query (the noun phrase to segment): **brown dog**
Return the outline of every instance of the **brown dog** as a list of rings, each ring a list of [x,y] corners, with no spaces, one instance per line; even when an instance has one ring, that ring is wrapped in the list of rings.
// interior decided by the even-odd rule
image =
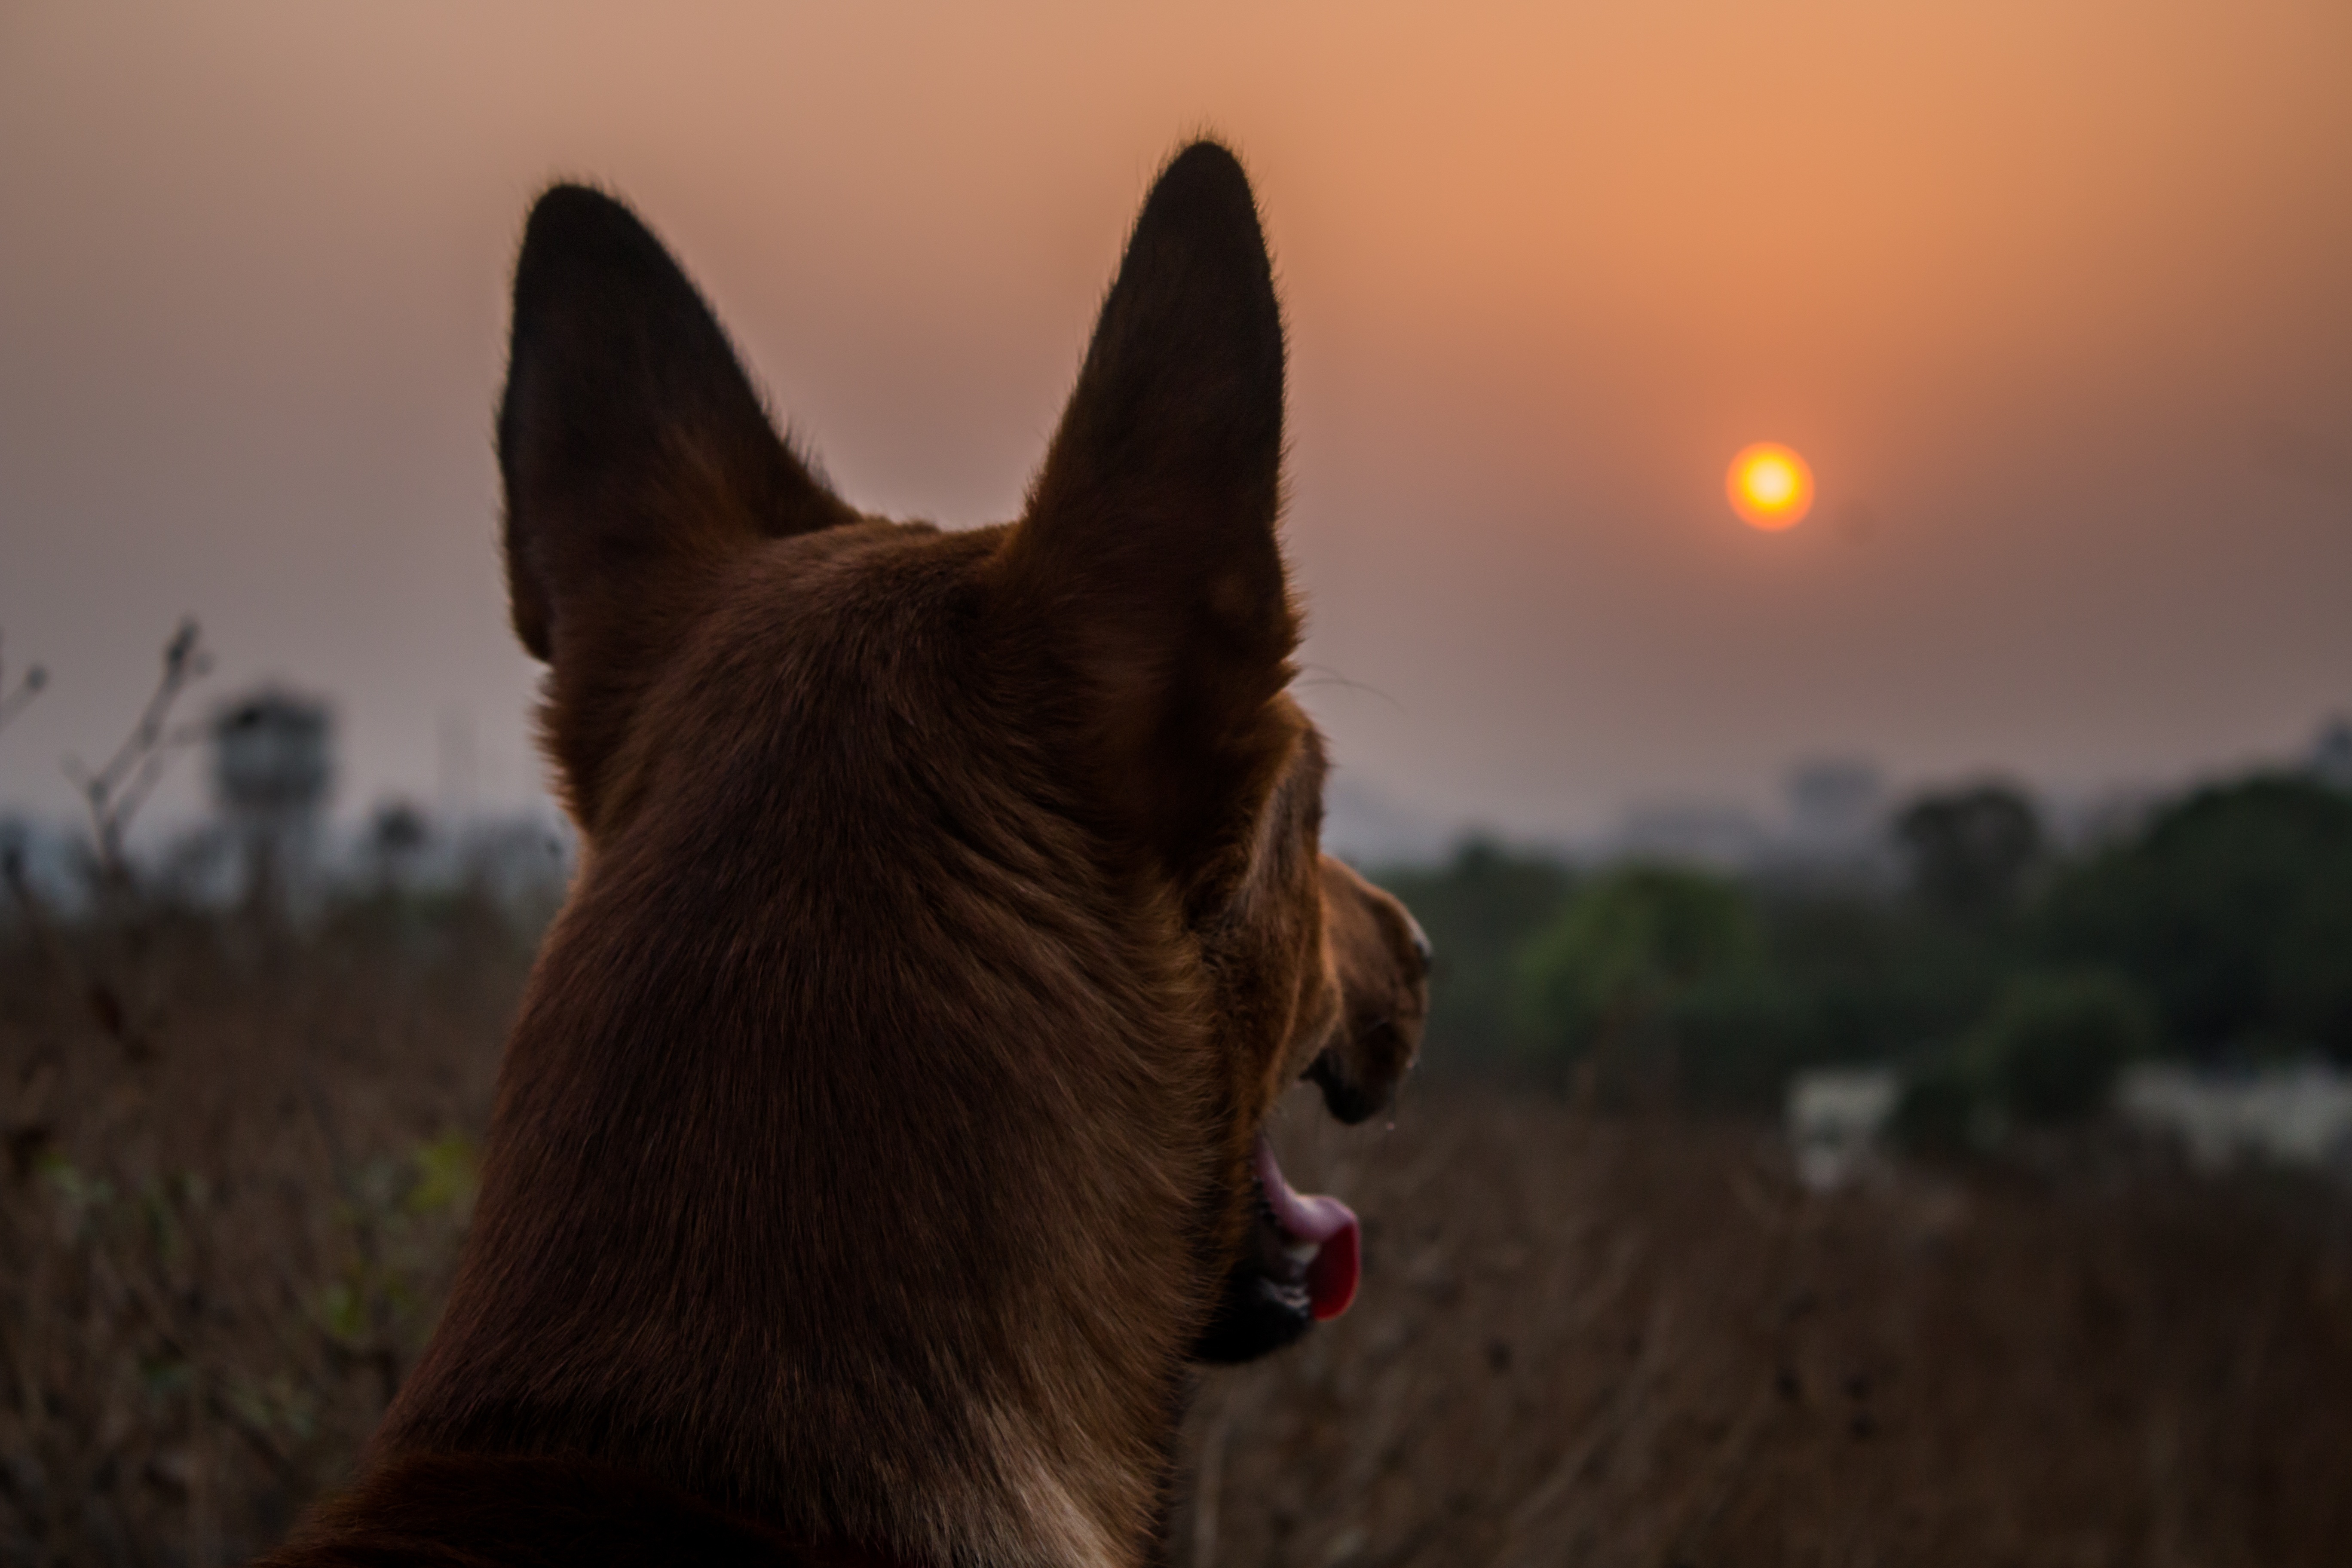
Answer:
[[[532,212],[517,271],[509,377],[499,423],[512,616],[522,642],[550,666],[544,735],[586,847],[578,881],[541,953],[506,1055],[478,1216],[445,1320],[376,1437],[368,1475],[272,1562],[288,1564],[713,1562],[1107,1565],[1145,1561],[1163,1508],[1187,1361],[1259,1355],[1343,1308],[1356,1283],[1354,1216],[1284,1184],[1261,1130],[1278,1094],[1304,1074],[1352,1121],[1385,1104],[1417,1047],[1427,951],[1407,912],[1317,847],[1324,753],[1286,687],[1298,626],[1276,540],[1283,435],[1284,331],[1249,187],[1230,153],[1203,142],[1175,158],[1150,193],[1023,519],[965,533],[861,515],[828,491],[775,433],[712,314],[655,238],[615,202],[579,187],[551,190]]]

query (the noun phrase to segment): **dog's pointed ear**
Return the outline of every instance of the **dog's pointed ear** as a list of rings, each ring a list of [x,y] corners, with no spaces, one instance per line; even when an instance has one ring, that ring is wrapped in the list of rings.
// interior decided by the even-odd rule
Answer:
[[[1299,632],[1276,537],[1283,456],[1284,333],[1267,254],[1246,176],[1227,149],[1203,142],[1183,151],[1161,174],[1140,213],[1062,421],[1002,563],[1013,605],[1063,678],[1076,683],[1079,719],[1092,732],[1102,806],[1188,884],[1234,844],[1295,738],[1296,722],[1276,709]]]
[[[850,516],[781,440],[712,312],[659,242],[622,204],[589,188],[560,184],[541,195],[529,219],[516,271],[509,367],[498,420],[498,450],[505,492],[505,544],[513,624],[525,647],[552,667],[547,716],[550,742],[584,822],[592,818],[599,764],[626,724],[630,698],[693,615],[708,574],[752,541],[824,527]]]

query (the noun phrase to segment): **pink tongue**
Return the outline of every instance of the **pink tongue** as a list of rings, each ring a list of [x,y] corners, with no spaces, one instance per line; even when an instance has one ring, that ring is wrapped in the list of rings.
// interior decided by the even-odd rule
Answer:
[[[1286,1182],[1268,1140],[1261,1132],[1255,1146],[1255,1169],[1277,1224],[1292,1242],[1313,1244],[1318,1249],[1306,1268],[1312,1314],[1318,1322],[1335,1318],[1349,1309],[1358,1288],[1360,1261],[1360,1228],[1357,1217],[1344,1203],[1331,1196],[1298,1194]]]

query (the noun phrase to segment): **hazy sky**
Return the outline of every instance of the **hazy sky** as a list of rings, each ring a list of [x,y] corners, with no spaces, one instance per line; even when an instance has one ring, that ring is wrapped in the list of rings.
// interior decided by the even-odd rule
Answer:
[[[2167,779],[2298,749],[2326,713],[2352,708],[2352,9],[2338,0],[1590,5],[702,5],[111,6],[0,0],[0,627],[9,665],[44,661],[51,691],[0,740],[0,807],[71,808],[59,758],[100,759],[135,710],[174,618],[196,613],[220,658],[195,707],[268,676],[331,695],[344,728],[346,808],[391,794],[519,801],[539,786],[526,721],[534,673],[505,627],[489,435],[512,251],[529,200],[552,176],[593,177],[635,204],[707,289],[774,401],[858,504],[963,525],[1009,515],[1051,429],[1131,215],[1160,159],[1202,128],[1227,136],[1255,175],[1293,328],[1291,556],[1313,613],[1308,696],[1349,776],[1405,807],[1528,833],[1591,831],[1639,798],[1767,802],[1795,758],[1860,753],[1911,783],[2000,767],[2067,790]],[[1814,517],[1784,535],[1747,531],[1723,503],[1723,465],[1759,438],[1793,445],[1818,475]],[[185,762],[167,809],[198,803],[200,770]]]

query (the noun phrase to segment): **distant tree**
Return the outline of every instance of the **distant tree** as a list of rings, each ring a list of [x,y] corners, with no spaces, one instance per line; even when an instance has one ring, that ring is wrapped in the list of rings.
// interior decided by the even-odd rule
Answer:
[[[1961,918],[1980,919],[2015,909],[2045,852],[2045,837],[2038,814],[2028,796],[2006,784],[1990,784],[1920,796],[1900,813],[1894,828],[1915,895],[1933,909]]]
[[[1754,912],[1738,886],[1713,874],[1683,868],[1638,864],[1612,870],[1582,887],[1552,923],[1531,938],[1517,956],[1517,1009],[1523,1037],[1539,1057],[1558,1063],[1602,1053],[1622,1068],[1645,1057],[1673,1068],[1677,1009],[1701,989],[1755,969],[1763,948]]]
[[[1846,890],[1764,889],[1757,902],[1766,930],[1769,966],[1805,996],[1808,1039],[1791,1047],[1792,1059],[1811,1063],[1883,1061],[1908,1057],[1927,1043],[1954,1039],[1984,1012],[2011,963],[2005,932],[1988,932],[1969,922],[1955,921],[1915,900]]]
[[[1895,1117],[1895,1134],[1908,1146],[1928,1152],[1989,1151],[2014,1126],[2063,1127],[2087,1121],[2105,1107],[2122,1068],[2156,1052],[2161,1036],[2155,1007],[2144,989],[2112,970],[2074,969],[2014,973],[1987,1012],[1963,1037],[1912,1066]]]
[[[1433,1068],[1498,1059],[1508,1052],[1513,1024],[1514,956],[1527,940],[1554,919],[1569,899],[1576,879],[1565,864],[1541,854],[1514,851],[1486,837],[1465,839],[1446,865],[1374,870],[1372,879],[1402,899],[1428,933],[1435,952],[1426,1055]]]
[[[2053,959],[2106,965],[2133,978],[2155,997],[2167,1031],[2197,1053],[2271,1047],[2319,1047],[2352,1061],[2352,796],[2308,777],[2280,773],[2201,790],[2159,813],[2137,837],[2059,879],[2039,911],[2040,943]]]
[[[2131,1062],[2154,1053],[2158,1027],[2153,1005],[2140,987],[2111,971],[2075,971],[2023,974],[2013,979],[1961,1048],[1977,1064],[1989,1091],[2009,1115],[2027,1123],[2060,1124],[2084,1120],[2103,1107],[2118,1072]]]
[[[1671,997],[1656,1038],[1669,1054],[1675,1097],[1686,1108],[1777,1115],[1783,1103],[1788,1081],[1793,1071],[1820,1062],[1854,1059],[1825,1025],[1826,1009],[1821,994],[1769,960],[1755,963],[1743,963],[1697,979]]]
[[[1935,1053],[1906,1070],[1890,1131],[1895,1142],[1911,1152],[1943,1155],[1990,1152],[2000,1141],[2003,1131],[2002,1119],[1975,1063],[1960,1052],[1949,1049]]]

